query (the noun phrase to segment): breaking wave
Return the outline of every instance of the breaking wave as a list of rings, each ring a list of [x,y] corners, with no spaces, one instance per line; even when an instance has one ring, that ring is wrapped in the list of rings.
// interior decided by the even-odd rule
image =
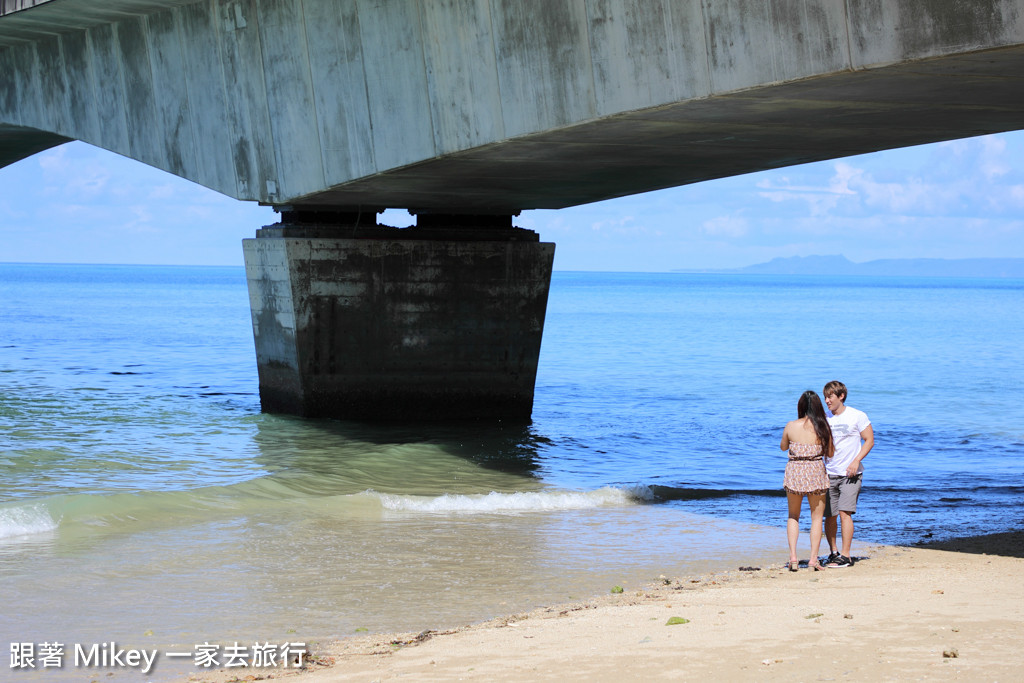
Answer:
[[[647,487],[639,486],[627,488],[605,487],[591,491],[546,491],[505,493],[493,492],[478,495],[456,494],[445,494],[434,497],[367,493],[379,496],[383,507],[390,511],[444,513],[499,513],[587,509],[608,506],[623,506],[652,500],[653,496]]]
[[[0,540],[17,538],[52,532],[57,529],[58,524],[42,504],[31,504],[0,508]]]

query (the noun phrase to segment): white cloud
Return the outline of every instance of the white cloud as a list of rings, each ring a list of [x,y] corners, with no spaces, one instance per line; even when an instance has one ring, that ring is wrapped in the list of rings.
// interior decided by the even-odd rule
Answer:
[[[749,224],[747,220],[741,216],[731,215],[723,215],[711,219],[704,222],[701,226],[701,232],[712,237],[717,237],[740,238],[746,236],[749,230]]]
[[[932,213],[941,199],[951,199],[956,191],[951,188],[942,188],[926,184],[920,178],[912,177],[906,182],[878,182],[870,175],[865,173],[853,180],[853,184],[868,206],[897,214],[914,213]]]
[[[634,221],[632,214],[619,217],[613,218],[606,218],[598,221],[592,222],[590,226],[591,230],[596,232],[609,231],[615,232],[621,234],[632,232],[643,231],[643,229],[637,226],[629,227]]]
[[[43,152],[38,155],[36,159],[39,167],[46,173],[61,172],[65,171],[70,165],[66,157],[66,146],[62,145]]]
[[[90,164],[69,179],[66,186],[68,192],[73,193],[81,197],[95,198],[103,193],[107,187],[111,176],[110,171],[102,166]]]
[[[982,172],[986,179],[991,180],[1009,173],[1012,169],[1005,159],[1005,153],[1007,145],[1005,139],[994,136],[987,136],[980,139],[982,150],[980,164]]]
[[[970,148],[970,139],[958,139],[937,143],[936,147],[947,151],[957,156],[960,156],[967,153]]]
[[[929,182],[918,176],[911,176],[899,181],[878,180],[872,172],[847,162],[836,162],[833,166],[833,173],[826,183],[820,186],[806,185],[779,186],[761,182],[758,187],[771,188],[759,195],[774,202],[801,201],[807,204],[810,215],[818,216],[850,215],[865,211],[883,211],[899,215],[927,215],[946,210],[961,199],[965,191],[963,180],[958,178],[950,182],[942,183]]]
[[[857,192],[849,187],[850,181],[864,172],[845,163],[841,162],[835,165],[835,172],[826,185],[791,184],[788,177],[781,178],[779,183],[774,183],[770,180],[762,180],[756,185],[763,190],[758,195],[773,202],[799,201],[807,204],[810,215],[821,216],[834,210],[847,198],[856,196]]]
[[[169,183],[155,186],[150,189],[147,197],[152,200],[163,200],[172,198],[175,194],[175,186]]]

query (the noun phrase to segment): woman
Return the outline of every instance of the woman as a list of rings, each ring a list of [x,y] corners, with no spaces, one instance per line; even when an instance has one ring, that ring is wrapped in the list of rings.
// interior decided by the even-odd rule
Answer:
[[[810,531],[811,555],[809,566],[816,571],[822,568],[817,559],[822,533],[822,521],[829,482],[823,459],[832,457],[833,451],[832,435],[821,400],[814,391],[807,390],[798,399],[798,419],[786,424],[780,446],[781,450],[789,450],[789,458],[785,471],[783,487],[787,493],[789,517],[787,523],[787,533],[790,556],[788,567],[790,571],[797,571],[799,565],[796,550],[799,533],[799,520],[803,497],[807,496],[812,518]]]

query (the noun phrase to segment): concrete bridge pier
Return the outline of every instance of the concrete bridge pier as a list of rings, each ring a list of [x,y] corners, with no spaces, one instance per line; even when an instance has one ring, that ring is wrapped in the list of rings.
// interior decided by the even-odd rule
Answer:
[[[512,226],[512,216],[474,216],[433,213],[420,214],[414,227],[399,229],[375,224],[377,209],[329,209],[284,206],[279,223],[258,230],[256,238],[243,240],[263,411],[317,417],[369,420],[468,419],[529,420],[532,410],[536,374],[554,254],[554,243],[540,243],[537,233]]]

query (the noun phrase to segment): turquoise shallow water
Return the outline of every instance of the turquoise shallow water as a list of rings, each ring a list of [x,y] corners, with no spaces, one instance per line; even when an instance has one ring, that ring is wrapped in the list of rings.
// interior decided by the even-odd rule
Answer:
[[[868,459],[857,538],[894,544],[1019,527],[1024,496],[1024,411],[1011,394],[1024,375],[1024,280],[891,279],[660,274],[556,273],[552,285],[532,423],[526,426],[432,425],[369,426],[335,421],[311,421],[260,414],[244,272],[239,268],[0,265],[0,577],[0,640],[98,642],[112,638],[167,647],[212,640],[347,636],[357,628],[414,630],[449,625],[641,582],[665,573],[699,572],[784,559],[781,426],[794,415],[799,392],[839,377],[851,388],[849,404],[865,410],[873,420],[878,444]]]

